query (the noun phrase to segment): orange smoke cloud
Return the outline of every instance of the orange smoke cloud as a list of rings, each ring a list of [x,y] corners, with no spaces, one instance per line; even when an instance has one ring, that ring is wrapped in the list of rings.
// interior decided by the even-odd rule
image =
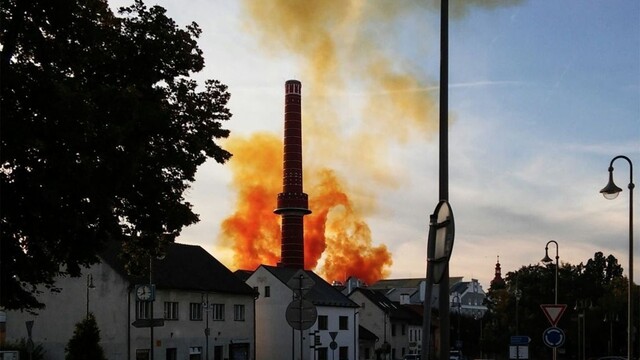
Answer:
[[[373,246],[370,229],[356,210],[347,195],[334,171],[324,169],[314,172],[310,195],[310,205],[314,213],[308,217],[305,227],[305,264],[314,269],[320,259],[323,263],[319,273],[327,280],[345,280],[350,276],[354,276],[370,284],[389,275],[388,269],[392,263],[391,254],[384,245]]]
[[[222,243],[234,249],[234,268],[254,269],[261,264],[276,265],[280,258],[280,217],[273,213],[277,195],[282,190],[282,140],[275,135],[255,134],[247,139],[234,138],[225,144],[234,155],[230,163],[233,173],[232,186],[237,194],[236,211],[222,223]],[[309,185],[309,206],[313,213],[305,217],[305,268],[315,270],[327,280],[343,280],[348,276],[355,276],[370,284],[388,275],[388,268],[392,262],[390,254],[385,246],[373,246],[369,228],[354,207],[335,173],[325,169],[310,169],[304,172],[306,181]]]
[[[233,181],[231,185],[237,193],[235,212],[222,222],[221,229],[221,243],[232,248],[234,252],[234,263],[236,268],[249,269],[253,270],[260,264],[276,264],[280,258],[280,229],[277,216],[273,212],[276,197],[282,185],[282,141],[276,137],[268,134],[254,134],[249,140],[236,137],[227,141],[226,146],[234,155],[229,164],[233,173]]]
[[[425,75],[424,60],[429,54],[427,41],[438,37],[418,36],[410,41],[397,38],[406,27],[405,16],[413,16],[421,32],[430,31],[420,15],[417,22],[415,15],[421,11],[439,11],[439,1],[401,1],[377,2],[361,0],[294,1],[288,0],[246,1],[242,3],[247,27],[260,41],[266,53],[301,60],[303,85],[304,169],[305,190],[309,195],[309,206],[313,213],[305,217],[305,267],[315,270],[327,280],[342,280],[352,275],[371,283],[388,275],[392,262],[390,253],[384,245],[374,246],[372,235],[363,215],[377,210],[376,194],[400,186],[407,178],[404,165],[388,157],[392,148],[417,138],[422,141],[431,139],[437,128],[437,82]],[[235,212],[222,223],[222,243],[234,249],[235,268],[254,269],[261,264],[276,264],[280,258],[280,218],[273,213],[282,184],[282,141],[280,136],[258,134],[246,139],[231,138],[226,147],[235,155],[230,163],[233,173],[233,186],[238,195]],[[517,4],[523,0],[456,0],[451,3],[450,16],[459,19],[472,7],[490,9],[497,6]],[[402,46],[416,48],[411,57],[403,57]],[[344,179],[358,186],[355,192]]]

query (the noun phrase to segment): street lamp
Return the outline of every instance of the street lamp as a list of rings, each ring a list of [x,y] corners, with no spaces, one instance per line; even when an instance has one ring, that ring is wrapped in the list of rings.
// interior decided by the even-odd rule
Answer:
[[[578,360],[582,360],[586,359],[586,310],[593,310],[594,307],[592,301],[589,301],[589,305],[587,305],[587,300],[577,300],[574,308],[578,313]]]
[[[555,240],[551,240],[546,243],[545,248],[545,256],[541,261],[546,264],[551,263],[552,261],[548,254],[548,247],[550,243],[554,243],[556,247],[555,265],[555,281],[554,300],[554,304],[558,305],[558,278],[559,256],[559,248],[558,244]],[[553,360],[557,360],[557,348],[553,346]]]
[[[516,325],[516,335],[519,335],[519,301],[522,295],[522,291],[518,288],[518,280],[516,277],[516,288],[514,292],[514,296],[516,300],[516,307],[515,311],[516,315],[515,319]],[[516,359],[520,359],[520,345],[516,345]]]
[[[613,165],[614,161],[620,158],[624,159],[629,163],[630,171],[629,169],[630,179],[628,186],[629,192],[629,260],[628,283],[628,313],[627,336],[627,358],[632,360],[633,356],[632,333],[632,299],[633,277],[633,190],[634,188],[632,172],[633,174],[633,166],[631,160],[627,157],[622,155],[618,155],[611,160],[610,165],[608,169],[609,173],[609,180],[606,186],[600,191],[606,199],[615,199],[622,190],[613,181]]]
[[[88,274],[87,276],[86,295],[86,318],[88,318],[89,314],[89,304],[90,300],[89,297],[89,293],[90,289],[94,289],[95,287],[93,280],[92,274]]]
[[[610,331],[610,335],[608,343],[608,355],[612,355],[613,353],[613,323],[619,321],[619,319],[618,315],[614,312],[609,312],[607,315],[606,313],[603,321],[606,323],[609,322]]]
[[[460,297],[457,291],[453,297],[451,306],[457,309],[457,319],[456,338],[456,342],[455,347],[461,349],[460,338],[460,326],[461,306],[462,306]]]

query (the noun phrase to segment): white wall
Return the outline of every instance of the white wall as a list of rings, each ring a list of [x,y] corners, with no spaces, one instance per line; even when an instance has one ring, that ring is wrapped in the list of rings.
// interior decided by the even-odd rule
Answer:
[[[293,298],[293,291],[263,267],[259,267],[246,282],[249,286],[258,288],[260,296],[256,302],[256,358],[260,360],[281,359],[289,359],[300,360],[300,331],[291,329],[285,318],[286,309]],[[328,329],[318,332],[321,338],[322,346],[328,348],[331,341],[330,332],[338,332],[335,340],[338,347],[344,346],[349,347],[348,353],[350,359],[357,359],[357,318],[354,325],[354,319],[357,308],[325,306],[317,306],[318,315],[328,315]],[[314,339],[309,334],[317,330],[318,321],[311,328],[302,332],[303,337],[302,350],[303,360],[314,360],[314,350],[310,349]],[[348,316],[348,330],[339,330],[339,316]],[[270,286],[271,297],[265,297],[265,286]],[[332,359],[332,350],[328,349],[328,359]],[[335,359],[338,359],[338,349],[335,349]],[[354,358],[354,345],[356,350]]]
[[[107,265],[99,264],[86,270],[80,278],[59,278],[55,284],[62,290],[58,293],[52,293],[46,290],[37,298],[45,303],[47,307],[36,315],[18,311],[7,311],[7,341],[15,341],[27,337],[25,321],[34,320],[32,335],[34,343],[46,345],[46,352],[45,359],[64,359],[64,350],[75,329],[76,324],[85,318],[86,314],[87,295],[87,275],[92,274],[95,288],[89,290],[89,302],[90,310],[95,316],[100,330],[101,340],[104,349],[109,355],[109,359],[118,360],[126,359],[127,323],[127,288],[120,276]]]
[[[25,321],[34,320],[32,336],[35,344],[43,344],[46,350],[45,360],[53,359],[58,360],[64,359],[64,350],[75,329],[75,325],[86,316],[87,275],[92,274],[95,288],[89,290],[90,310],[95,315],[101,335],[101,343],[108,359],[113,360],[135,359],[136,349],[149,349],[151,341],[149,328],[137,328],[130,325],[136,318],[136,304],[134,291],[129,292],[127,284],[122,277],[107,265],[98,264],[86,270],[81,278],[60,278],[56,284],[62,289],[60,293],[44,293],[38,298],[48,306],[37,315],[16,311],[7,311],[7,341],[14,341],[27,337]],[[203,294],[196,292],[157,289],[154,305],[154,318],[164,318],[164,301],[179,302],[179,317],[177,321],[165,320],[165,326],[154,328],[154,354],[156,359],[165,359],[166,348],[176,348],[178,359],[188,358],[189,347],[202,347],[203,359],[206,352],[206,339],[204,331],[206,324],[205,315],[209,316],[209,358],[213,360],[213,352],[216,345],[223,346],[223,356],[229,359],[229,344],[249,343],[249,359],[253,359],[254,341],[254,296],[213,293],[209,293],[209,304],[220,303],[225,304],[225,321],[213,321],[211,312],[207,313],[203,310],[203,321],[190,321],[190,302],[201,303]],[[234,304],[245,304],[245,321],[234,321]]]

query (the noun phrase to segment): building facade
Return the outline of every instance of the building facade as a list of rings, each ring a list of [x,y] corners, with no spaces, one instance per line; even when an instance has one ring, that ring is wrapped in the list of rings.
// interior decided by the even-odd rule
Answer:
[[[350,300],[338,290],[312,272],[299,269],[261,265],[257,270],[249,274],[246,283],[260,294],[256,302],[256,349],[259,359],[334,360],[347,360],[358,359],[358,305]],[[288,321],[287,309],[297,296],[302,287],[303,298],[314,305],[317,316],[314,322],[308,328],[301,331],[293,328]],[[304,274],[305,280],[299,283],[297,280],[300,273]]]
[[[143,292],[139,285],[149,285],[149,277],[137,278],[127,275],[115,248],[108,249],[100,256],[101,262],[86,269],[80,278],[62,277],[56,282],[59,292],[43,292],[39,298],[47,307],[36,315],[17,311],[6,311],[6,341],[14,341],[27,337],[25,321],[33,321],[32,339],[35,344],[42,344],[45,351],[45,359],[58,360],[65,358],[65,346],[73,335],[75,324],[83,320],[90,311],[95,317],[101,334],[101,344],[109,360],[150,360],[152,350],[154,359],[179,359],[248,360],[255,359],[254,314],[255,292],[200,246],[170,244],[163,259],[153,259],[152,274],[153,296],[146,300],[137,299]],[[159,326],[148,327],[153,322]]]

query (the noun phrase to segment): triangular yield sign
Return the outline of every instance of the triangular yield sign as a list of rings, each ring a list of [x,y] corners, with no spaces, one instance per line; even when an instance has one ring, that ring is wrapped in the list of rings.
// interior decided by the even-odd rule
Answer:
[[[559,320],[566,309],[567,305],[565,304],[541,304],[540,306],[552,326],[556,326]]]

